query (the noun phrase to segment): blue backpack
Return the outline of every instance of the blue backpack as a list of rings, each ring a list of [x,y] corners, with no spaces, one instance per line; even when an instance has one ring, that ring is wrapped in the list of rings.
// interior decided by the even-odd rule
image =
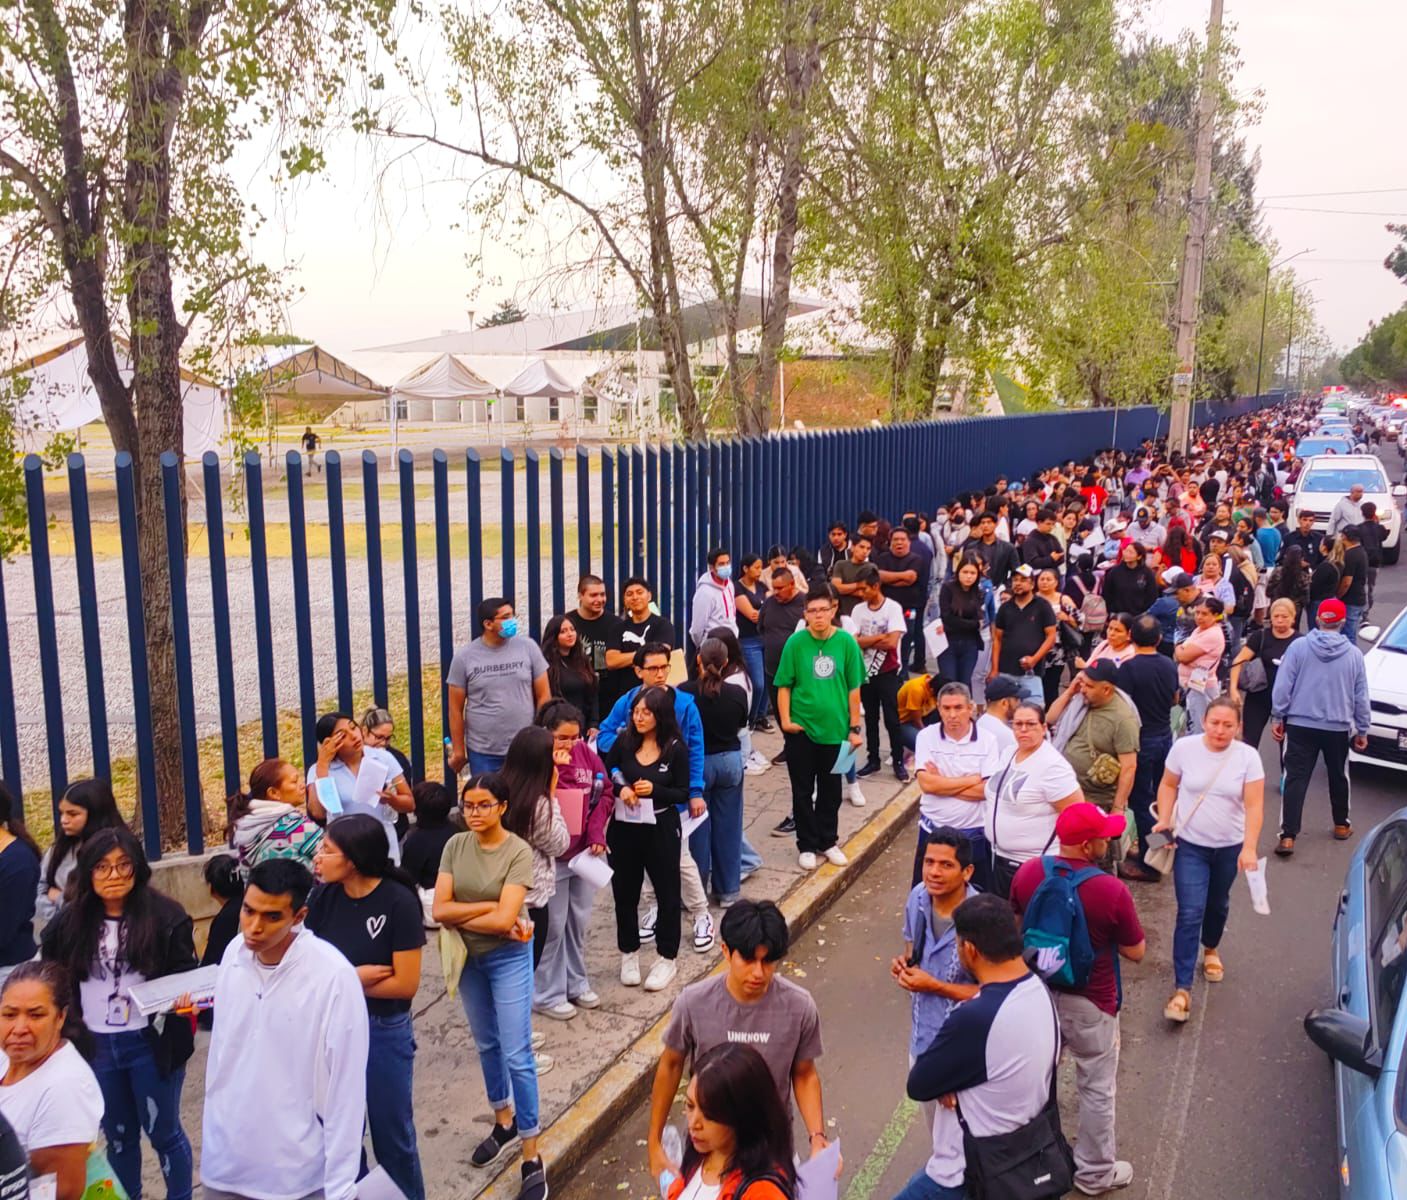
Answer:
[[[1023,940],[1027,961],[1048,984],[1063,988],[1079,987],[1088,982],[1095,958],[1083,906],[1077,893],[1082,883],[1103,873],[1098,867],[1073,868],[1063,860],[1043,856],[1044,877],[1027,905],[1023,921]]]

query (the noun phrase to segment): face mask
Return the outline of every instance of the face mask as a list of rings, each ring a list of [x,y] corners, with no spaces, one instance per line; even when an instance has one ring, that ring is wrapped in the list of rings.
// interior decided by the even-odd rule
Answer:
[[[718,579],[725,581],[730,580],[732,572],[730,564],[725,564],[715,568],[715,573]]]
[[[511,638],[517,635],[518,631],[518,622],[516,617],[511,617],[501,622],[500,629],[500,636],[504,638]]]

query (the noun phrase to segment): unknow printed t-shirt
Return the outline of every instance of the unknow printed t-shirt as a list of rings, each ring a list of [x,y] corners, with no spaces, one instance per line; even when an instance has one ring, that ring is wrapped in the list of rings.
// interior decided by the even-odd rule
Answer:
[[[453,899],[460,903],[497,902],[506,884],[521,885],[527,891],[533,884],[533,853],[529,843],[510,833],[504,842],[491,850],[483,849],[474,833],[467,832],[453,836],[445,846],[440,871],[452,875],[454,882]],[[506,945],[506,939],[494,935],[467,931],[460,931],[471,957],[485,954]]]
[[[489,647],[481,637],[457,649],[449,669],[447,683],[466,692],[465,720],[467,748],[481,754],[504,755],[516,732],[532,723],[535,710],[532,682],[546,673],[547,664],[539,648],[529,637],[516,636],[495,647]]]
[[[996,853],[1005,858],[1023,862],[1047,852],[1053,846],[1057,813],[1052,805],[1076,791],[1079,786],[1075,771],[1050,742],[1045,741],[1026,759],[1017,764],[1014,750],[1003,755],[1002,764],[987,781],[987,807],[986,834]]]
[[[1264,769],[1258,750],[1236,739],[1225,751],[1215,752],[1207,747],[1204,735],[1195,734],[1176,740],[1166,761],[1165,770],[1181,778],[1173,815],[1177,838],[1205,847],[1216,848],[1243,844],[1245,832],[1245,813],[1243,790],[1247,783],[1265,779]],[[1198,800],[1205,792],[1205,799],[1198,805]]]
[[[789,1110],[792,1072],[797,1064],[818,1058],[822,1053],[819,1016],[814,1000],[804,988],[776,975],[760,1000],[742,1005],[728,992],[724,974],[688,985],[676,1000],[663,1039],[665,1046],[685,1056],[691,1068],[698,1055],[722,1043],[732,1042],[752,1046],[765,1060],[784,1106]]]
[[[418,895],[396,881],[383,879],[369,894],[353,899],[339,884],[325,885],[315,890],[309,900],[305,927],[319,937],[337,947],[354,967],[366,965],[393,966],[393,953],[420,949],[425,943],[422,908]],[[368,997],[368,1012],[374,1016],[393,1016],[410,1010],[411,1001]]]

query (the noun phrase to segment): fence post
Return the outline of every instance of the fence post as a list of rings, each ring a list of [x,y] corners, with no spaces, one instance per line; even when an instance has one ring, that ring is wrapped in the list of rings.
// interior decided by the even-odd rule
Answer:
[[[398,453],[400,517],[402,540],[402,563],[407,663],[407,678],[411,772],[414,781],[425,778],[423,689],[420,633],[420,616],[414,456],[409,449],[401,448]]]
[[[55,614],[42,460],[37,455],[29,454],[25,458],[23,467],[29,525],[42,690],[55,829],[58,821],[57,804],[68,784],[65,728],[55,620]]]
[[[302,457],[297,451],[289,450],[286,456],[286,467],[295,630],[299,693],[300,729],[305,769],[316,761],[315,723],[317,719],[313,664],[313,654],[305,505],[303,491]]]
[[[629,448],[619,447],[615,453],[617,476],[617,580],[618,586],[610,591],[611,604],[615,611],[620,611],[624,580],[632,574],[631,465]]]
[[[157,798],[152,714],[144,616],[144,602],[138,538],[134,464],[130,452],[118,451],[114,460],[123,564],[125,601],[132,680],[135,750],[137,766],[138,799],[142,822],[143,843],[148,859],[154,861],[161,857],[161,836]],[[56,828],[58,792],[54,796]]]
[[[482,534],[482,504],[481,461],[478,452],[471,447],[466,450],[465,462],[468,518],[468,548],[471,631],[477,628],[477,611],[484,598]]]
[[[671,502],[673,473],[672,453],[669,446],[661,444],[658,448],[658,506],[654,509],[658,522],[658,546],[659,550],[656,585],[659,589],[661,613],[673,622],[673,606],[675,595],[673,575],[673,523]]]
[[[552,610],[554,615],[565,611],[565,527],[564,504],[564,451],[559,447],[553,447],[549,452],[549,495],[552,567]],[[589,539],[589,523],[586,533]]]
[[[631,499],[631,550],[632,574],[649,577],[645,566],[644,475],[644,456],[638,444],[630,447]]]
[[[659,495],[658,488],[659,454],[657,446],[652,442],[645,453],[644,464],[645,484],[643,542],[643,564],[640,573],[649,580],[656,595],[660,594],[661,582],[659,564]],[[660,609],[666,611],[667,605]]]
[[[279,734],[274,672],[272,628],[262,477],[262,462],[257,451],[248,451],[244,458],[246,478],[245,486],[250,538],[251,572],[254,606],[256,655],[258,670],[263,758],[279,757]]]
[[[435,449],[432,455],[437,582],[437,608],[440,696],[441,768],[446,786],[454,789],[455,775],[448,766],[448,749],[442,744],[449,735],[448,712],[449,708],[447,676],[453,653],[453,631],[452,568],[448,487],[448,457],[442,449]]]
[[[687,498],[686,469],[687,457],[685,447],[677,442],[672,442],[669,452],[672,464],[672,490],[669,502],[670,522],[672,526],[672,548],[671,573],[674,584],[674,602],[671,619],[675,627],[677,640],[683,645],[686,624],[686,608],[689,596],[686,564],[688,557],[687,526]]]
[[[703,540],[708,548],[723,544],[722,521],[722,489],[721,485],[722,467],[721,446],[717,440],[711,438],[703,445],[706,456],[708,485],[707,534]]]
[[[603,447],[600,452],[601,477],[600,482],[600,498],[602,533],[602,556],[601,577],[605,582],[608,598],[615,595],[615,537],[614,514],[615,510],[614,461],[610,449]]]
[[[15,797],[23,795],[21,766],[14,695],[14,683],[11,658],[8,617],[3,576],[3,563],[0,563],[0,777]]]
[[[222,498],[222,486],[219,454],[208,450],[202,456],[212,607],[212,617],[215,647],[217,687],[221,732],[222,767],[226,794],[231,795],[240,789],[241,773],[238,738],[238,721],[233,668],[233,655]]]
[[[332,448],[325,454],[325,477],[328,499],[329,544],[332,590],[334,645],[337,678],[338,706],[341,711],[350,712],[353,706],[353,688],[351,660],[345,522],[341,454]]]
[[[540,641],[542,624],[540,499],[540,457],[536,449],[529,447],[525,452],[526,534],[528,604],[528,632],[533,641]]]
[[[181,502],[181,466],[177,454],[168,450],[160,455],[165,530],[169,564],[171,617],[177,705],[188,851],[192,855],[202,855],[204,846],[200,769],[195,728],[195,702],[192,672],[185,548],[185,525]]]
[[[362,455],[369,603],[370,633],[373,679],[373,699],[376,706],[385,707],[388,702],[388,674],[385,623],[385,606],[379,492],[378,459],[372,450],[364,450]]]
[[[84,460],[81,454],[73,453],[67,459],[80,613],[94,776],[111,779],[111,764],[102,661],[101,643],[88,493]]]
[[[580,576],[592,573],[590,478],[590,453],[586,448],[578,446],[575,453],[577,500],[578,544],[577,551]],[[565,611],[565,604],[559,606],[558,611]]]

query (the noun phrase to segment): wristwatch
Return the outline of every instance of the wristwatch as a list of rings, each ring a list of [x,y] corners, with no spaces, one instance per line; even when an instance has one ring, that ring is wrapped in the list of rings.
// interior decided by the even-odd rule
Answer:
[[[849,731],[854,734],[858,734],[862,732],[862,726],[858,724],[849,725]]]

